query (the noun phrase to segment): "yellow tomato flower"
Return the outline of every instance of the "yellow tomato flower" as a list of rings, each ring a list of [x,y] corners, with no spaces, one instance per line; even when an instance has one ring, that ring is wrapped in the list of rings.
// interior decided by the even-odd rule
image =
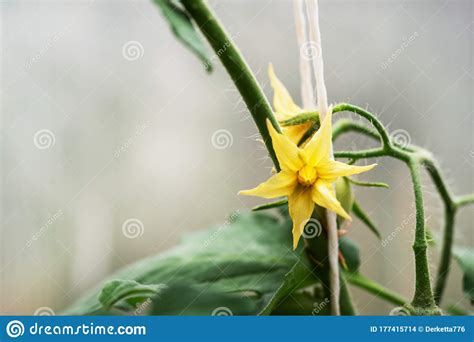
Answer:
[[[268,72],[271,85],[274,91],[273,107],[277,121],[281,121],[289,119],[306,111],[302,109],[302,108],[295,104],[290,94],[283,84],[277,77],[274,71],[272,64],[269,64],[269,68]],[[312,123],[306,123],[304,124],[286,127],[283,127],[282,132],[287,136],[296,144],[298,144],[303,136],[310,127]]]
[[[365,166],[355,166],[336,161],[331,158],[332,140],[332,113],[330,109],[317,132],[305,146],[300,148],[287,135],[279,134],[267,119],[267,125],[280,166],[282,170],[254,189],[242,191],[238,194],[257,196],[265,198],[288,197],[289,213],[293,222],[293,247],[295,250],[305,225],[312,215],[315,204],[335,212],[345,219],[351,220],[351,218],[338,201],[334,189],[333,184],[338,177],[354,175],[367,171],[373,168],[376,164]]]

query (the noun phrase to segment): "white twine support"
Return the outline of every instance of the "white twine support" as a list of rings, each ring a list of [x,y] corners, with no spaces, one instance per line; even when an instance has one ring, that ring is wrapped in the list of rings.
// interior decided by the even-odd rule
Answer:
[[[312,50],[314,54],[312,57],[312,62],[314,74],[316,81],[317,99],[320,118],[321,123],[327,114],[329,109],[327,96],[327,92],[324,79],[324,69],[322,53],[321,37],[319,21],[318,0],[305,0],[309,27],[309,35],[312,45]],[[335,213],[327,209],[326,214],[328,237],[328,254],[330,269],[331,305],[331,311],[332,315],[340,315],[340,307],[339,303],[340,291],[340,283],[338,257],[339,251],[337,231],[337,218]],[[331,145],[331,158],[333,153]]]
[[[308,57],[308,51],[311,51],[311,44],[308,39],[307,26],[303,0],[294,0],[293,3],[297,40],[299,51],[299,64],[301,84],[301,94],[303,106],[305,110],[311,110],[316,107],[311,72],[312,72],[311,61]]]

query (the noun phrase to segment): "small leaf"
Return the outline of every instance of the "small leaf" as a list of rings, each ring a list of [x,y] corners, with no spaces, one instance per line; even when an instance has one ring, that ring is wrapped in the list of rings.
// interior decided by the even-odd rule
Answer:
[[[106,310],[116,307],[125,310],[133,309],[137,304],[145,301],[150,298],[157,296],[166,286],[162,284],[152,285],[144,285],[132,280],[112,280],[105,284],[99,296],[99,301]]]
[[[355,216],[361,220],[377,237],[380,241],[381,235],[378,229],[368,216],[359,205],[356,201],[353,202],[352,211]]]
[[[281,200],[265,204],[257,206],[253,208],[252,207],[252,211],[258,211],[270,209],[282,206],[287,204],[288,203],[287,199],[282,199],[284,200]]]
[[[385,183],[381,182],[372,182],[360,181],[350,178],[347,179],[353,184],[358,186],[367,187],[374,187],[389,188],[389,185]]]
[[[174,35],[200,59],[204,64],[205,68],[208,72],[212,72],[212,66],[206,49],[201,39],[195,29],[189,15],[172,0],[154,0],[155,4],[160,8],[163,15],[168,22]]]
[[[454,247],[453,252],[454,258],[456,259],[464,274],[463,277],[463,288],[464,292],[468,297],[472,304],[474,305],[474,251],[471,247],[471,249],[459,247]]]
[[[360,258],[359,247],[350,239],[346,237],[341,237],[339,240],[339,247],[344,259],[347,266],[347,271],[354,273],[358,272],[360,264]]]

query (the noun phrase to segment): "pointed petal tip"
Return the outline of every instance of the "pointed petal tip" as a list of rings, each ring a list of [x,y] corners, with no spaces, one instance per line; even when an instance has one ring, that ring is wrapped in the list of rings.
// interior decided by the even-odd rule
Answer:
[[[293,236],[293,250],[296,250],[298,245],[299,239],[299,237]]]
[[[338,209],[340,210],[335,211],[336,214],[349,221],[352,222],[352,218],[342,206]],[[330,208],[329,210],[331,210]]]
[[[250,196],[252,195],[251,192],[253,190],[241,190],[236,194],[239,195]]]

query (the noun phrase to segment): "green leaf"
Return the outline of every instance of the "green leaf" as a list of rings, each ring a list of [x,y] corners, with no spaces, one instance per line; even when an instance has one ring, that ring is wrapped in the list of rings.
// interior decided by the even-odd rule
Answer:
[[[360,258],[359,247],[350,239],[346,237],[341,237],[339,240],[339,247],[342,254],[344,258],[348,271],[354,273],[358,272],[360,264]]]
[[[153,0],[158,7],[160,8],[163,15],[168,22],[172,31],[178,40],[179,40],[197,56],[204,64],[205,68],[208,72],[212,72],[212,66],[206,49],[200,37],[194,27],[190,17],[182,8],[180,8],[176,2],[172,0]]]
[[[378,229],[368,216],[356,201],[354,200],[352,208],[352,211],[356,217],[357,217],[375,234],[380,241],[381,239],[381,235]]]
[[[236,307],[234,314],[249,314],[249,307],[252,314],[259,314],[270,302],[275,303],[275,293],[279,292],[278,296],[284,296],[286,291],[294,290],[294,286],[282,288],[282,284],[287,281],[286,275],[300,259],[301,250],[293,251],[291,245],[291,221],[275,217],[269,213],[259,212],[233,215],[233,220],[214,227],[210,230],[187,236],[180,245],[165,253],[139,262],[113,275],[111,279],[132,280],[142,285],[162,284],[167,287],[160,290],[158,303],[167,299],[165,294],[173,293],[184,286],[192,286],[190,291],[206,289],[203,294],[211,294],[207,298],[214,296],[225,299],[227,295],[246,297],[252,302],[252,306]],[[103,285],[99,286],[64,312],[71,315],[92,314],[104,308],[98,298]],[[207,315],[209,307],[199,313]],[[304,281],[299,282],[295,279],[296,284],[307,285]],[[176,310],[180,309],[177,305]]]
[[[228,316],[237,315],[253,315],[258,309],[259,301],[254,299],[251,294],[239,293],[227,293],[218,291],[211,286],[205,285],[197,285],[175,284],[165,289],[162,293],[160,297],[153,299],[152,315],[189,315],[193,316],[200,315]]]
[[[113,280],[105,284],[99,296],[99,301],[106,310],[108,310],[114,307],[126,311],[135,308],[136,305],[156,296],[167,287],[163,284],[151,285],[144,285],[132,280]]]
[[[330,315],[330,303],[328,298],[324,296],[323,289],[318,287],[317,289],[312,288],[307,290],[300,290],[295,292],[288,296],[280,302],[278,304],[272,311],[272,315],[283,315],[287,316],[306,315],[304,316],[313,315]]]
[[[472,304],[474,305],[474,250],[471,248],[455,247],[453,250],[454,257],[458,263],[464,273],[463,278],[463,291],[468,297]]]

